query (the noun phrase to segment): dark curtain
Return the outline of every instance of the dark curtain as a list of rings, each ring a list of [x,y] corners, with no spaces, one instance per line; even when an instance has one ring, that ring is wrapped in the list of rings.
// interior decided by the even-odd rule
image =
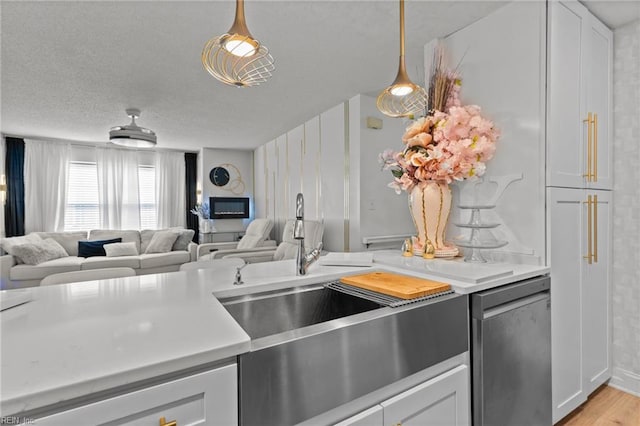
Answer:
[[[25,208],[24,199],[24,154],[25,148],[23,139],[6,137],[6,149],[5,168],[7,188],[5,211],[5,232],[7,237],[20,236],[25,234],[24,223]]]
[[[194,208],[197,202],[197,153],[185,153],[186,189],[186,227],[195,231],[193,239],[194,242],[198,242],[199,234],[199,228],[198,217],[189,211]]]

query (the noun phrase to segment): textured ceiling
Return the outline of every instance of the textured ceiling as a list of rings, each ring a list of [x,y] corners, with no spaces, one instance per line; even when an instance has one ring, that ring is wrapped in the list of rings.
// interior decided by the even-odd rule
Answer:
[[[232,23],[235,4],[231,1],[60,1],[1,1],[1,132],[9,134],[105,143],[109,127],[129,122],[123,111],[130,106],[142,109],[139,125],[156,130],[159,147],[195,150],[203,146],[249,149],[268,141],[324,110],[358,93],[376,93],[393,80],[396,71],[398,50],[398,4],[396,0],[373,1],[246,1],[246,14],[250,31],[269,48],[276,60],[276,71],[272,79],[257,88],[239,89],[223,85],[205,72],[200,61],[201,50],[207,40],[226,31]],[[473,22],[505,3],[475,1],[408,1],[406,5],[407,44],[407,67],[413,80],[422,82],[422,45],[434,38],[444,36]]]

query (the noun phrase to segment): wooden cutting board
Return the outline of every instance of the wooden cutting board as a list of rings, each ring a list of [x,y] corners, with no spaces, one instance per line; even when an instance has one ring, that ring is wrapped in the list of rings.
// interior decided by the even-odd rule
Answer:
[[[449,284],[397,274],[385,272],[375,272],[364,274],[345,277],[339,279],[342,283],[369,290],[404,299],[412,299],[450,290],[451,286]]]

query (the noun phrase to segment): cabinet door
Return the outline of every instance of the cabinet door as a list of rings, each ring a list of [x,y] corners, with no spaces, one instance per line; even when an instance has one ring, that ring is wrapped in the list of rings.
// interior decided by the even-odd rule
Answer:
[[[381,405],[377,405],[349,418],[344,420],[334,426],[383,426],[383,409]]]
[[[54,425],[66,426],[75,425],[107,424],[112,425],[158,426],[160,418],[164,417],[167,422],[176,421],[178,425],[237,425],[238,418],[237,393],[237,370],[235,364],[211,371],[191,376],[101,401],[36,420],[36,424],[45,426]]]
[[[582,284],[583,304],[582,312],[583,338],[583,373],[587,395],[593,391],[611,377],[610,362],[611,331],[610,300],[610,266],[612,211],[612,195],[610,191],[587,191],[587,194],[592,196],[592,200],[597,201],[592,208],[592,249],[594,256],[591,264],[584,262],[583,267],[583,280]]]
[[[587,9],[577,2],[564,1],[560,2],[554,1],[549,3],[548,64],[547,145],[547,154],[548,186],[583,188],[586,184],[586,175],[587,154],[585,141],[587,124],[582,121],[586,116],[586,103],[584,95],[585,79],[583,73],[585,58],[583,36],[587,27]]]
[[[382,403],[384,410],[384,426],[395,426],[400,424],[404,426],[443,425],[470,425],[470,417],[469,374],[467,365],[461,365],[428,381],[390,399]]]
[[[582,293],[581,282],[585,260],[582,256],[588,252],[585,239],[586,231],[586,194],[584,190],[574,189],[550,188],[548,192],[548,263],[551,268],[551,312],[552,334],[552,383],[553,423],[557,422],[586,400],[587,394],[583,386],[582,359]]]
[[[585,38],[586,44],[586,66],[585,64],[587,112],[597,119],[592,125],[592,166],[595,177],[589,184],[589,188],[600,189],[612,189],[612,120],[612,50],[613,36],[611,31],[603,24],[590,14],[589,24]]]

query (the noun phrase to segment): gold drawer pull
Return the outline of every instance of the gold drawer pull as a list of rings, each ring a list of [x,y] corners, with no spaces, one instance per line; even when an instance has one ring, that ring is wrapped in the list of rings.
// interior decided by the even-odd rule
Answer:
[[[166,421],[165,417],[161,417],[159,420],[159,426],[177,426],[177,421],[174,420],[169,422]]]
[[[598,178],[597,168],[598,162],[598,117],[595,112],[593,115],[593,172],[592,177],[593,181],[597,182]]]
[[[597,195],[594,195],[593,208],[594,235],[594,244],[593,257],[594,263],[598,263],[598,200]]]
[[[589,195],[586,202],[587,206],[587,222],[588,220],[587,229],[587,243],[588,251],[586,255],[582,257],[588,260],[588,264],[592,264],[592,256],[593,258],[592,249],[592,211],[591,207],[592,203],[592,199],[591,195]]]
[[[586,181],[591,182],[592,172],[591,168],[592,162],[592,127],[591,125],[593,120],[591,111],[590,113],[589,111],[587,119],[582,120],[587,123],[588,136],[587,145],[587,173],[582,175],[588,180]]]

